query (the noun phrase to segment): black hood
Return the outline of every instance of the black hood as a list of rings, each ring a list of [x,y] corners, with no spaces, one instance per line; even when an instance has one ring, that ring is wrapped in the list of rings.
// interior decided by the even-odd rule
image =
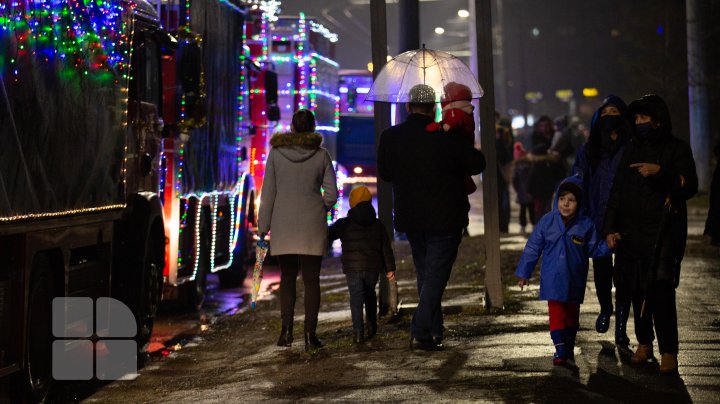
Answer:
[[[629,114],[627,104],[619,97],[611,94],[604,99],[602,104],[596,111],[591,120],[590,132],[586,148],[589,161],[594,168],[603,156],[603,138],[603,129],[602,127],[603,121],[601,116],[602,110],[611,105],[616,107],[621,114],[622,123],[622,127],[617,131],[618,135],[616,142],[616,148],[620,147],[629,140],[633,131],[633,117]]]
[[[348,217],[354,222],[359,224],[365,226],[371,225],[375,221],[376,217],[376,213],[374,208],[369,201],[365,201],[357,204],[354,208],[350,209],[348,213]]]
[[[660,123],[660,127],[658,129],[659,139],[665,139],[672,136],[672,125],[669,110],[664,100],[660,96],[653,94],[643,96],[643,97],[632,102],[628,108],[630,114],[641,114],[651,116],[654,122]]]

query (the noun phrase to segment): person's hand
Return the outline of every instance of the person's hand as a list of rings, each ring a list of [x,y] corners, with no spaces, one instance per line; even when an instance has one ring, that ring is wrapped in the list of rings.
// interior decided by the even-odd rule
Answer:
[[[395,272],[388,272],[387,271],[386,276],[389,281],[394,281],[395,279]]]
[[[518,287],[519,285],[521,292],[525,286],[529,284],[529,280],[524,278],[520,278],[518,282]]]
[[[656,164],[650,163],[635,163],[630,165],[631,168],[636,168],[639,174],[645,177],[656,175],[660,170],[661,166]]]
[[[607,234],[606,241],[610,249],[614,249],[616,246],[618,241],[622,238],[620,234],[620,233]]]

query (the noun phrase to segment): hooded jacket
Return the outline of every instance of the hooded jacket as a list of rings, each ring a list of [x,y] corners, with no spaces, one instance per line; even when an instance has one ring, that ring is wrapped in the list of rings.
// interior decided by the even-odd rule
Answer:
[[[380,178],[392,183],[394,200],[394,226],[399,231],[461,231],[468,223],[469,203],[465,187],[465,176],[479,174],[485,167],[485,159],[482,153],[469,145],[459,136],[449,136],[441,132],[430,133],[426,130],[426,126],[433,121],[433,117],[415,113],[411,113],[405,122],[387,129],[382,133],[378,150],[378,169]]]
[[[578,152],[571,172],[582,177],[584,193],[583,199],[588,202],[584,206],[588,215],[593,221],[598,230],[602,229],[606,211],[607,202],[609,198],[619,163],[622,157],[625,145],[630,137],[632,127],[626,104],[618,97],[610,95],[592,117],[589,140]],[[602,152],[602,135],[603,137],[601,114],[603,109],[609,105],[617,107],[621,114],[622,126],[617,132],[618,136],[614,152]]]
[[[591,219],[583,214],[582,207],[583,201],[577,201],[579,205],[575,217],[565,224],[558,208],[558,197],[556,192],[553,210],[541,218],[528,240],[516,270],[516,276],[526,279],[530,278],[540,257],[542,256],[540,275],[540,299],[583,304],[590,258],[605,256],[611,253],[605,241],[598,237],[595,227]],[[582,189],[582,181],[578,176],[571,176],[560,183],[572,182]]]
[[[620,233],[622,238],[617,247],[618,260],[622,261],[627,257],[644,264],[633,267],[635,272],[623,274],[632,285],[646,284],[652,264],[657,264],[657,273],[652,275],[656,280],[677,281],[687,239],[687,208],[686,201],[697,193],[698,181],[692,151],[687,143],[673,136],[669,112],[664,101],[656,95],[649,95],[633,102],[629,107],[631,114],[639,113],[652,116],[654,121],[660,123],[660,127],[645,139],[635,134],[627,145],[618,169],[615,182],[608,202],[603,234]],[[629,166],[635,163],[652,163],[660,165],[660,170],[656,175],[644,177],[634,168]]]
[[[346,218],[339,219],[330,227],[329,236],[331,240],[342,239],[342,255],[343,273],[354,272],[394,272],[396,267],[393,253],[388,234],[384,226],[376,217],[376,213],[371,203],[366,201],[357,204],[354,208],[350,209]]]
[[[272,147],[267,159],[259,209],[258,228],[259,233],[271,232],[270,251],[273,255],[296,254],[323,256],[327,250],[327,211],[333,207],[337,200],[338,194],[335,173],[330,156],[325,148],[320,147],[323,137],[317,133],[277,133],[269,140]]]

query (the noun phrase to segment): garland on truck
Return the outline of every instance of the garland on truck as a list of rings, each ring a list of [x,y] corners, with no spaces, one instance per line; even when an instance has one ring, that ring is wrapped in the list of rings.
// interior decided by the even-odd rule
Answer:
[[[0,54],[0,72],[12,74],[15,81],[19,80],[22,65],[34,62],[54,64],[64,70],[62,77],[69,79],[80,77],[87,77],[103,82],[112,82],[126,87],[129,71],[129,62],[130,32],[126,18],[125,9],[119,1],[101,0],[42,1],[32,0],[14,0],[0,4],[0,35],[11,35],[11,45]]]

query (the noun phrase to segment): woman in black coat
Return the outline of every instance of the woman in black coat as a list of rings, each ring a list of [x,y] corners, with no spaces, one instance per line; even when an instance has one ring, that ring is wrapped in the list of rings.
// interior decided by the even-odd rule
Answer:
[[[692,151],[687,143],[673,136],[669,112],[664,101],[658,95],[648,95],[630,104],[629,110],[635,117],[636,130],[625,150],[607,206],[604,230],[610,247],[616,246],[616,268],[623,278],[620,293],[629,294],[633,306],[636,335],[639,345],[631,361],[636,364],[644,363],[652,357],[653,325],[658,338],[661,361],[660,372],[667,373],[677,372],[678,335],[675,290],[679,283],[680,267],[687,238],[687,200],[697,193],[698,181]]]

